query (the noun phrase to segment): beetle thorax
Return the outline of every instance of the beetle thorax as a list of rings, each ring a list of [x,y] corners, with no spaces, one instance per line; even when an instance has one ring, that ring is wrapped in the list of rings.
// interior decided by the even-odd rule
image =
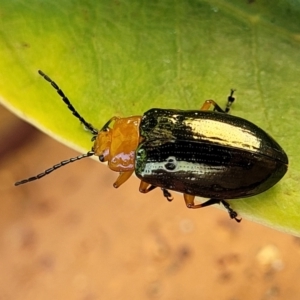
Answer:
[[[93,150],[96,156],[99,156],[101,161],[107,161],[110,169],[117,172],[121,172],[134,170],[135,166],[135,152],[138,146],[140,138],[139,131],[139,126],[141,118],[140,116],[132,116],[134,117],[122,118],[116,118],[112,126],[104,130],[100,131],[96,138]]]

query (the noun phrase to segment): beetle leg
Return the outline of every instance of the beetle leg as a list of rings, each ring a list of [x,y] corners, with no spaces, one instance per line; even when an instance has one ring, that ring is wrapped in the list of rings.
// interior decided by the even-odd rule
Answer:
[[[201,110],[209,110],[212,105],[214,106],[214,111],[221,112],[221,113],[225,113],[225,111],[213,100],[206,100],[200,109]]]
[[[147,193],[151,191],[157,187],[155,186],[154,186],[148,183],[141,180],[139,188],[139,191],[142,193]]]
[[[242,219],[241,218],[237,218],[238,215],[237,212],[234,211],[226,201],[222,200],[220,200],[220,201],[227,210],[231,219],[235,219],[237,222],[241,222]]]
[[[143,181],[142,180],[140,184],[139,191],[142,193],[148,193],[158,187]],[[171,194],[167,189],[161,188],[163,195],[168,201],[172,201],[173,199]]]
[[[194,200],[195,196],[193,195],[187,194],[183,194],[186,205],[189,208],[199,208],[194,206],[197,206],[194,204]]]
[[[161,188],[163,192],[163,196],[170,202],[174,199],[173,198],[171,194],[167,189]]]
[[[202,106],[200,110],[209,110],[212,105],[214,106],[213,112],[214,111],[215,111],[223,113],[229,113],[230,109],[231,106],[235,99],[233,96],[235,90],[231,89],[231,92],[229,96],[228,97],[226,107],[224,111],[214,100],[206,100]]]
[[[188,194],[184,194],[184,199],[187,207],[190,208],[194,209],[201,208],[207,206],[209,206],[215,204],[220,204],[220,201],[222,200],[215,199],[211,199],[203,203],[197,204],[194,203],[195,196],[193,195]]]
[[[110,123],[112,123],[112,122],[117,120],[118,119],[120,118],[115,116],[113,117],[106,122],[100,131],[106,131],[109,127]]]
[[[233,96],[235,90],[233,89],[231,89],[231,92],[229,96],[228,97],[226,106],[225,111],[225,113],[229,113],[230,109],[231,106],[235,99]]]
[[[129,179],[132,174],[133,174],[134,170],[132,171],[120,172],[118,177],[114,184],[112,185],[116,188],[117,188]]]
[[[228,212],[231,219],[235,219],[238,222],[242,221],[240,220],[242,219],[237,218],[238,214],[234,211],[226,201],[218,199],[210,199],[207,201],[203,203],[199,204],[194,204],[194,200],[195,196],[194,195],[184,194],[184,199],[188,208],[197,209],[195,208],[200,208],[216,204],[218,204],[222,203]]]

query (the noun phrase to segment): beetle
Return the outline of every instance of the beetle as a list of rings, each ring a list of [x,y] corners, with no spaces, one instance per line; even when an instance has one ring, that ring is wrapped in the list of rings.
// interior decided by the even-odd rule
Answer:
[[[139,189],[140,193],[147,193],[158,187],[162,190],[164,197],[169,201],[173,200],[169,189],[182,193],[187,207],[194,209],[221,203],[228,211],[230,218],[240,222],[238,215],[230,206],[227,200],[249,197],[262,193],[276,184],[287,172],[288,164],[288,158],[285,152],[273,138],[260,128],[247,120],[229,114],[231,106],[235,99],[233,89],[227,100],[225,111],[213,100],[206,100],[200,110],[183,110],[154,108],[147,111],[141,116],[134,116],[122,118],[114,116],[98,131],[79,114],[61,89],[51,78],[39,70],[39,74],[51,84],[76,118],[92,133],[93,148],[85,154],[63,161],[35,176],[16,182],[16,186],[39,179],[59,168],[75,161],[95,155],[99,157],[100,162],[106,162],[111,170],[120,173],[113,185],[116,189],[127,181],[134,172],[141,181]],[[194,203],[196,196],[210,198],[206,202],[199,204]]]

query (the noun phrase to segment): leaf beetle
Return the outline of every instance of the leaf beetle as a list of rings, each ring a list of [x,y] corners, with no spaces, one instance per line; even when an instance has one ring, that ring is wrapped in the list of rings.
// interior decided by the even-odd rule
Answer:
[[[224,111],[214,100],[206,100],[200,110],[182,110],[154,108],[147,111],[141,116],[133,116],[124,118],[112,117],[100,130],[96,129],[79,114],[56,83],[40,70],[40,75],[51,84],[76,118],[92,133],[94,144],[90,152],[61,162],[33,177],[16,182],[16,186],[39,179],[57,169],[65,165],[96,154],[101,162],[106,162],[111,170],[120,173],[113,186],[117,188],[129,179],[133,173],[141,180],[139,190],[143,193],[147,193],[158,187],[162,190],[164,197],[171,202],[172,198],[169,189],[183,194],[187,208],[199,208],[215,204],[223,204],[232,219],[241,222],[237,214],[230,206],[226,200],[249,197],[262,193],[276,184],[287,172],[288,164],[288,158],[285,152],[273,138],[260,128],[247,120],[228,114],[234,99],[232,89]],[[198,205],[194,202],[196,196],[210,199]]]

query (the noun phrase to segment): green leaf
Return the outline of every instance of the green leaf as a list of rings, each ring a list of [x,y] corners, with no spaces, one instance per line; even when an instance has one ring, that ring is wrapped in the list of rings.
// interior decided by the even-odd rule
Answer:
[[[90,134],[86,132],[65,106],[53,88],[36,73],[39,68],[58,83],[84,118],[99,129],[113,115],[127,116],[138,115],[153,107],[188,109],[199,109],[205,99],[214,99],[223,106],[231,87],[236,89],[237,100],[232,109],[232,114],[248,119],[270,133],[286,151],[290,160],[289,171],[282,181],[270,190],[256,197],[232,202],[232,206],[244,217],[296,235],[300,235],[300,199],[299,195],[300,163],[298,145],[300,138],[300,91],[299,87],[300,69],[299,51],[300,35],[300,1],[242,1],[238,0],[224,1],[173,1],[169,0],[155,1],[126,0],[106,1],[79,0],[45,1],[32,0],[28,1],[2,0],[0,11],[0,95],[2,103],[21,117],[55,138],[84,152],[91,148]]]

